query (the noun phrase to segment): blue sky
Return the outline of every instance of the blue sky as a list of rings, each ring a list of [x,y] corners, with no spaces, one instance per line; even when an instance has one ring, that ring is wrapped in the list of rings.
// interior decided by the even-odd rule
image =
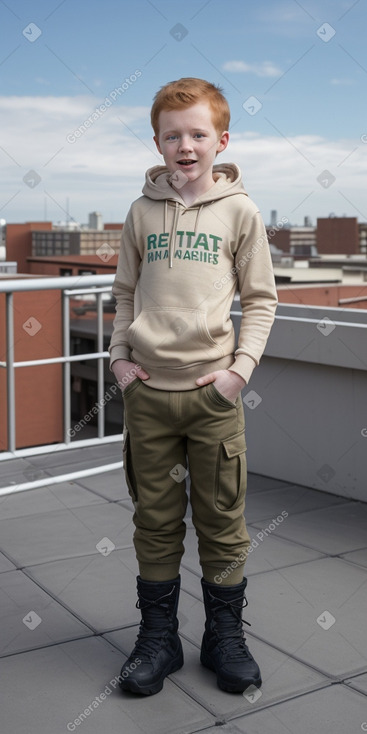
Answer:
[[[86,223],[89,211],[101,210],[105,221],[123,221],[131,201],[140,195],[146,168],[163,161],[154,148],[148,113],[156,90],[168,81],[185,76],[203,77],[223,87],[232,111],[230,145],[217,162],[234,160],[241,166],[245,186],[268,222],[271,208],[294,224],[302,224],[305,214],[313,219],[331,214],[357,216],[360,221],[367,221],[366,182],[367,142],[365,29],[367,20],[366,0],[288,0],[251,3],[244,0],[188,0],[184,3],[173,0],[100,0],[35,0],[0,0],[0,168],[0,216],[10,222],[40,219],[65,220],[67,204],[71,218]],[[97,110],[94,121],[83,130],[84,123]],[[107,98],[110,104],[104,111],[100,107]]]

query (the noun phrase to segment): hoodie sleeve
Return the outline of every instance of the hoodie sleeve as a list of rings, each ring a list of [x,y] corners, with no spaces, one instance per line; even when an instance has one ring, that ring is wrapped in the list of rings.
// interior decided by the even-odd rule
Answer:
[[[258,365],[265,348],[268,337],[274,320],[276,307],[278,302],[269,245],[266,230],[260,212],[257,211],[243,228],[240,238],[240,244],[236,254],[235,259],[242,312],[241,322],[237,348],[235,352],[235,362],[229,369],[239,374],[248,383],[254,368]]]
[[[131,360],[129,344],[127,338],[127,331],[134,319],[134,296],[139,274],[139,270],[141,259],[135,238],[132,211],[130,208],[122,232],[120,249],[116,274],[112,289],[112,293],[116,300],[116,315],[113,324],[113,331],[109,348],[111,369],[113,362],[119,359]]]

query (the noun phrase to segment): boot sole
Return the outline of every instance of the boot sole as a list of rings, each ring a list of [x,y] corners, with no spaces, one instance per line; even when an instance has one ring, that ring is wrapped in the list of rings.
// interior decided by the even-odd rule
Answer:
[[[170,674],[182,668],[184,662],[183,657],[183,653],[181,653],[178,660],[174,660],[165,670],[158,681],[152,685],[140,686],[138,682],[133,679],[127,678],[119,682],[119,685],[122,690],[144,695],[154,695],[162,690],[165,678]]]
[[[247,680],[239,679],[238,682],[229,682],[222,678],[218,675],[216,669],[211,660],[205,653],[201,653],[200,660],[203,666],[217,674],[217,683],[219,688],[224,691],[234,693],[239,692],[243,693],[249,686],[253,685],[258,688],[260,688],[262,684],[261,676],[251,678]]]

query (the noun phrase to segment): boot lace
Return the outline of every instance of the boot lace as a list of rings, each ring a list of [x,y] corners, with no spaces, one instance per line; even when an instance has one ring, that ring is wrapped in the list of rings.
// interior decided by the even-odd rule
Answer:
[[[217,644],[222,653],[224,659],[243,659],[245,655],[250,660],[252,657],[247,647],[242,624],[252,625],[242,618],[242,609],[247,608],[248,602],[245,595],[231,601],[227,601],[217,598],[209,591],[211,597],[217,604],[213,608],[212,629],[217,639]]]
[[[141,594],[136,604],[136,608],[141,610],[143,619],[140,624],[138,635],[135,645],[130,657],[134,657],[138,656],[142,662],[150,662],[151,659],[156,657],[157,653],[161,650],[163,641],[172,627],[168,623],[171,612],[171,597],[175,591],[174,586],[170,592],[154,600],[145,599]],[[144,611],[150,609],[149,619],[144,619]],[[149,623],[160,626],[151,627]]]

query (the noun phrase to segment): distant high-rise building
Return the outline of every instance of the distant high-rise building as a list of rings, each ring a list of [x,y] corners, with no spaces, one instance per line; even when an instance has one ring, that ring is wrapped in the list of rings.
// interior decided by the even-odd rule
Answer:
[[[88,219],[88,225],[90,229],[103,230],[103,223],[102,214],[98,212],[95,211],[90,213]]]
[[[311,217],[307,215],[304,218],[304,227],[312,227],[312,224]]]
[[[277,210],[271,210],[270,222],[270,226],[275,226],[277,223]]]

